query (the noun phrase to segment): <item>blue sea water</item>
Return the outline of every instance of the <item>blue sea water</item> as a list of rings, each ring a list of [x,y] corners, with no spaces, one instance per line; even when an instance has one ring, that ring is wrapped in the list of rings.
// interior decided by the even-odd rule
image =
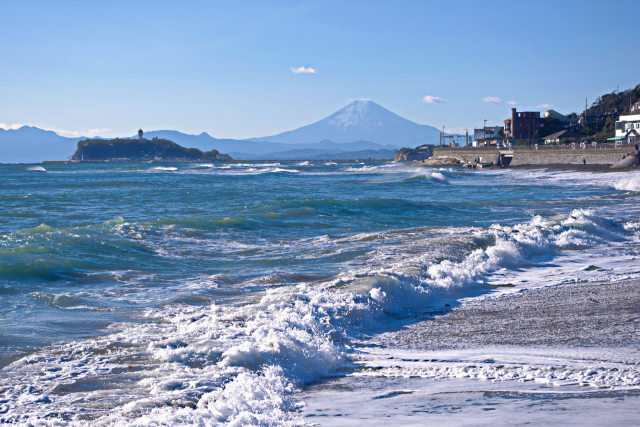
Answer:
[[[617,277],[636,277],[640,212],[640,175],[634,172],[604,173],[533,170],[476,171],[453,169],[427,169],[399,163],[320,161],[212,164],[84,164],[0,165],[0,421],[29,423],[37,420],[105,424],[119,423],[268,424],[322,422],[305,416],[301,394],[305,387],[358,370],[354,355],[364,339],[446,311],[461,299],[495,293],[497,284],[516,284],[517,289],[546,284]],[[566,270],[544,266],[561,264],[574,266]],[[583,268],[597,263],[600,270]]]

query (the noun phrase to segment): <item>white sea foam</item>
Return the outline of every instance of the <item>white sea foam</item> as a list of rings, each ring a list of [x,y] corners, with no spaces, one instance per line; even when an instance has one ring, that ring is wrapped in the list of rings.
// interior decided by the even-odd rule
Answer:
[[[232,164],[232,166],[242,168],[242,167],[261,168],[265,168],[282,166],[282,164],[278,162],[262,163],[264,162],[249,162],[247,163],[240,163]]]
[[[483,282],[494,272],[504,268],[522,268],[534,263],[537,256],[550,257],[558,250],[624,239],[624,228],[587,210],[575,210],[570,215],[546,219],[538,216],[522,224],[461,231],[463,242],[475,241],[475,249],[456,259],[435,260],[434,254],[397,248],[397,253],[373,252],[331,281],[268,289],[257,301],[242,305],[212,305],[204,308],[176,304],[149,311],[143,324],[114,326],[114,332],[102,338],[67,344],[22,358],[9,365],[2,373],[5,385],[0,391],[4,420],[29,423],[78,406],[77,400],[82,396],[90,402],[113,402],[109,413],[96,420],[95,424],[128,423],[181,423],[204,424],[214,422],[245,424],[299,423],[295,410],[297,404],[292,395],[297,386],[314,382],[338,370],[352,351],[347,344],[352,337],[386,328],[395,314],[416,314],[459,298],[484,292]],[[107,382],[116,389],[99,390],[86,394],[83,384],[90,381]],[[452,375],[450,369],[428,365],[423,375],[441,376]],[[509,371],[524,379],[531,372],[519,366]],[[466,375],[487,376],[487,367],[466,371]],[[633,371],[624,381],[634,385],[637,377]],[[322,236],[315,244],[332,244],[328,236]],[[128,398],[122,401],[114,397],[126,391]],[[451,243],[455,235],[447,236],[446,229],[441,235]],[[355,242],[376,236],[358,235]],[[71,391],[60,394],[58,386]],[[583,375],[578,370],[571,377]]]
[[[266,172],[275,173],[281,172],[282,173],[299,173],[300,171],[296,169],[291,169],[277,168],[273,168],[271,169],[267,169]]]
[[[40,166],[31,166],[33,167],[29,167],[25,170],[32,172],[46,172],[46,170],[44,167]]]
[[[149,169],[150,171],[159,172],[171,172],[176,171],[179,169],[177,167],[157,166]]]
[[[579,348],[525,347],[509,346],[440,351],[400,350],[388,348],[366,348],[361,351],[356,362],[362,367],[343,378],[332,381],[331,387],[315,386],[304,393],[305,404],[303,411],[310,420],[322,419],[322,423],[328,425],[342,425],[345,420],[358,425],[374,424],[382,418],[389,425],[419,424],[423,425],[440,424],[445,420],[453,425],[492,424],[501,425],[508,419],[510,425],[529,424],[535,417],[536,423],[602,425],[608,423],[623,425],[633,425],[637,418],[637,391],[640,386],[639,354],[637,348]]]
[[[640,191],[640,174],[636,174],[619,180],[614,183],[614,188],[618,190],[635,191]]]
[[[360,355],[360,363],[375,369],[367,369],[355,372],[355,376],[417,377],[434,379],[453,378],[501,382],[505,381],[530,382],[558,387],[587,386],[596,388],[621,389],[640,386],[640,367],[637,363],[640,357],[637,349],[631,348],[601,349],[573,349],[522,347],[492,347],[467,350],[435,351],[424,352],[405,350],[381,349],[371,349],[363,350]]]
[[[282,173],[297,174],[301,172],[297,169],[283,168],[275,166],[266,166],[263,164],[253,164],[254,167],[245,166],[237,167],[230,165],[217,168],[208,173],[216,175],[248,176],[253,175],[258,175],[272,173]]]
[[[440,172],[433,172],[428,174],[432,181],[445,184],[449,184],[449,182],[447,178]]]

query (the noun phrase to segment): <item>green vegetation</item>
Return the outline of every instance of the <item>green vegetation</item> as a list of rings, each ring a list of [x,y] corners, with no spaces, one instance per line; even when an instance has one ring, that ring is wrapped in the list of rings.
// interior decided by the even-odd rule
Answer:
[[[634,88],[619,92],[615,91],[611,93],[598,97],[586,113],[586,124],[583,128],[583,132],[587,138],[599,141],[604,141],[615,134],[615,123],[620,115],[626,115],[631,114],[631,106],[640,100],[640,84]]]
[[[114,139],[110,140],[96,139],[87,139],[78,142],[77,149],[71,160],[84,161],[228,161],[232,159],[226,154],[221,154],[216,150],[205,152],[195,148],[186,148],[168,140],[155,138],[151,140],[145,139]]]
[[[640,84],[634,88],[626,90],[622,92],[615,91],[598,97],[586,111],[586,122],[581,126],[572,127],[572,130],[582,136],[578,138],[568,139],[564,140],[565,143],[586,140],[602,142],[615,134],[615,123],[618,119],[620,115],[626,115],[631,114],[630,110],[632,105],[640,100]],[[542,119],[543,127],[536,131],[536,139],[541,139],[566,128],[566,124],[555,119],[549,118]],[[585,111],[568,114],[567,117],[577,122],[581,118],[583,118]]]

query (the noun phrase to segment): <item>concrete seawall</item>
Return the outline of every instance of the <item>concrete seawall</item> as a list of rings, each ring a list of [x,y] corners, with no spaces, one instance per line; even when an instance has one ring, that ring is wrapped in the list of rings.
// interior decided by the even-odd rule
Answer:
[[[586,164],[597,165],[611,165],[621,160],[622,156],[628,153],[634,154],[636,148],[627,145],[619,148],[607,147],[570,148],[560,147],[541,147],[537,150],[529,147],[523,148],[515,147],[511,149],[513,153],[512,166],[529,165],[574,165],[583,164],[586,159]],[[478,158],[482,158],[482,162],[498,162],[499,149],[492,148],[461,148],[435,147],[432,158],[443,157],[456,158],[466,163],[473,162]]]

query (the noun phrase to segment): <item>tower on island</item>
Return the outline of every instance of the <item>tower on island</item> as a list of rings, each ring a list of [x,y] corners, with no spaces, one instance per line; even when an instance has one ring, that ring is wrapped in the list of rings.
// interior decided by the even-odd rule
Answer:
[[[142,141],[143,137],[143,130],[141,129],[140,128],[138,132],[139,140]]]

